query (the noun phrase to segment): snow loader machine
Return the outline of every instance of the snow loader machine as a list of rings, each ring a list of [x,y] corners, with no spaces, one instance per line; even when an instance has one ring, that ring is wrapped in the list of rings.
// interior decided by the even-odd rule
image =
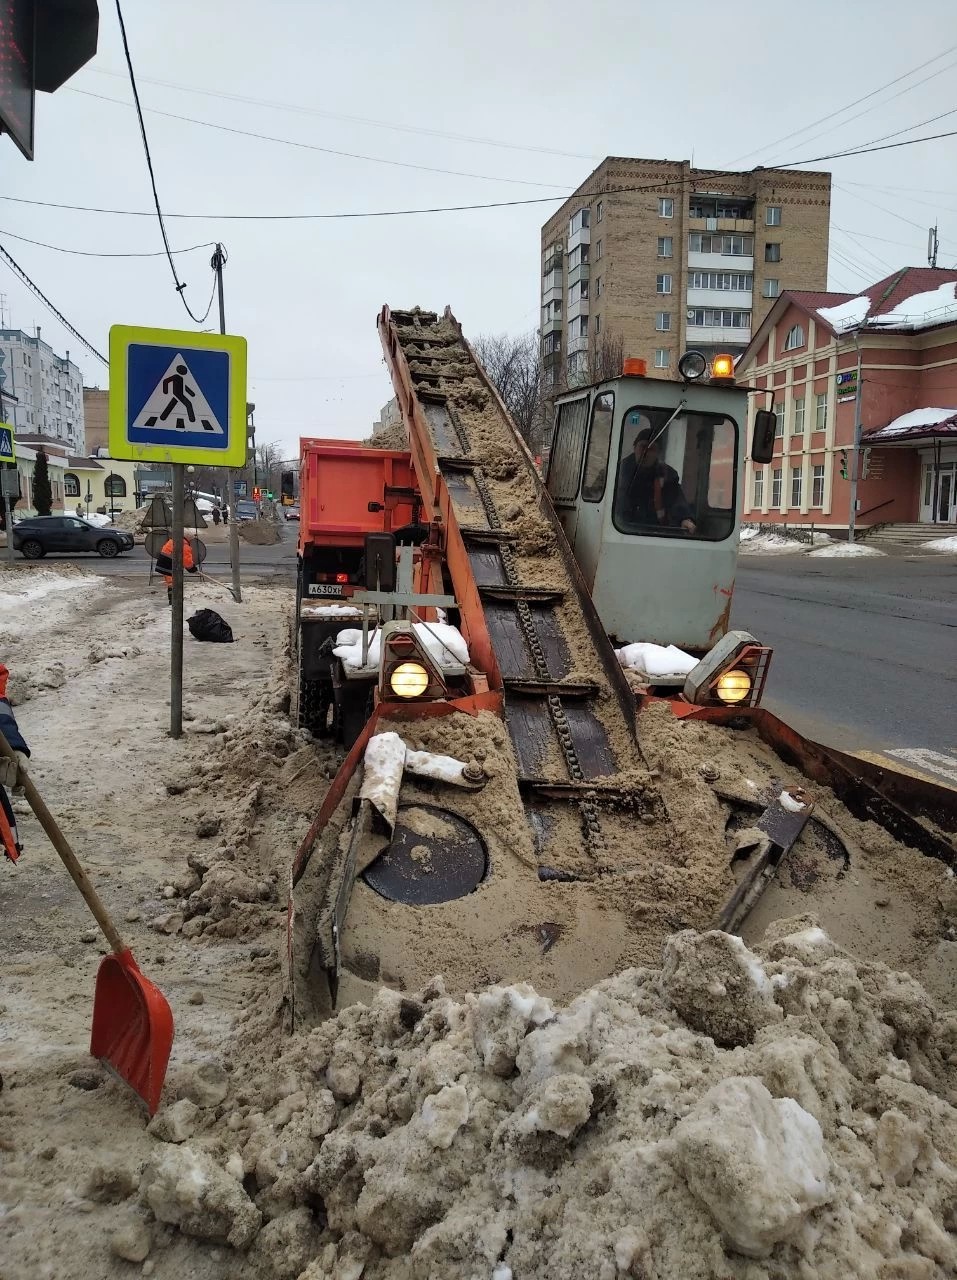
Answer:
[[[383,983],[406,993],[438,971],[465,985],[526,979],[546,994],[584,988],[644,954],[634,941],[688,925],[739,931],[786,855],[815,825],[826,838],[834,876],[845,873],[850,857],[833,825],[814,815],[814,788],[827,787],[856,818],[874,820],[917,856],[953,861],[957,792],[813,744],[760,706],[772,653],[756,637],[730,628],[744,453],[767,462],[773,447],[775,416],[753,389],[736,384],[732,358],[686,353],[674,378],[648,378],[643,360],[626,360],[620,376],[559,395],[544,478],[452,314],[382,309],[377,326],[401,414],[407,448],[379,448],[343,440],[303,439],[294,711],[301,727],[338,740],[346,755],[291,866],[288,915],[289,1009],[293,1025],[315,1020]],[[727,849],[724,827],[746,827],[754,838],[728,855],[718,906],[702,891],[684,804],[643,757],[641,726],[655,708],[678,726],[703,720],[762,743],[802,778],[770,796],[713,795],[718,862]],[[628,680],[615,651],[633,641],[682,650],[685,668]]]

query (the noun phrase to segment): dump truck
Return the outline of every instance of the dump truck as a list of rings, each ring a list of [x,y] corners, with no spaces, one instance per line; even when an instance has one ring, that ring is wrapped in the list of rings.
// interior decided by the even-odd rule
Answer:
[[[663,933],[689,925],[739,931],[790,852],[803,842],[820,853],[808,883],[825,899],[849,870],[853,841],[814,804],[824,788],[857,821],[875,821],[912,856],[953,861],[957,793],[909,776],[895,775],[809,741],[760,706],[771,654],[758,638],[730,628],[744,454],[767,461],[774,441],[774,409],[749,404],[756,392],[736,382],[731,358],[682,357],[676,378],[649,378],[641,360],[628,360],[618,376],[558,397],[554,437],[544,478],[452,314],[384,309],[377,326],[408,439],[407,451],[318,439],[303,440],[298,596],[295,621],[296,709],[302,727],[338,738],[346,755],[293,862],[289,882],[289,1009],[293,1024],[318,1018],[381,982],[406,991],[438,971],[463,987],[525,977],[541,991],[568,994],[655,953]],[[678,646],[695,661],[680,678],[628,683],[615,646],[636,641]],[[659,740],[673,726],[705,724],[716,763],[681,772],[681,737],[648,763],[641,726],[653,724]],[[763,791],[727,763],[735,741],[755,744],[792,773],[783,785],[769,768]],[[693,809],[705,824],[689,828]]]

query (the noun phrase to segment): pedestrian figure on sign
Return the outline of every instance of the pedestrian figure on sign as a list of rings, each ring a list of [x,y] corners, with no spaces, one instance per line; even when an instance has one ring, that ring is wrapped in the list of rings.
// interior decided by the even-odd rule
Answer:
[[[187,397],[195,397],[195,392],[185,383],[184,378],[188,371],[185,364],[180,364],[175,366],[175,373],[164,379],[162,386],[163,392],[171,394],[171,400],[160,416],[160,421],[166,421],[178,404],[182,405],[191,424],[195,423],[196,419],[193,405]],[[177,426],[182,426],[182,419],[178,418]]]

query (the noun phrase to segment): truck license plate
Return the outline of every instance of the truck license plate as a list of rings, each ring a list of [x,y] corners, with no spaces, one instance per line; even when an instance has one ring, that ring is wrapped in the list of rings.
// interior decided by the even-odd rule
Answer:
[[[310,583],[308,587],[308,593],[311,596],[328,597],[342,597],[343,593],[343,586],[339,584]]]

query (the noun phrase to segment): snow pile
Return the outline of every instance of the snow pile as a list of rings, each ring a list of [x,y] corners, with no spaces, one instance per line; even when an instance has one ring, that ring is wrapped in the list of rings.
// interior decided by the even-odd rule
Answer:
[[[470,659],[467,643],[459,630],[451,625],[436,622],[424,623],[413,623],[413,629],[418,642],[439,665],[459,664],[467,665]],[[348,668],[359,669],[362,665],[362,647],[361,632],[351,628],[339,633],[334,653]],[[381,656],[381,632],[377,629],[370,637],[366,668],[378,667]]]
[[[810,557],[821,558],[849,558],[882,556],[887,554],[877,548],[864,543],[846,542],[834,542],[827,546],[823,546],[809,552]]]
[[[818,308],[817,314],[838,333],[860,326],[866,317],[871,304],[871,299],[865,294],[832,307]]]
[[[91,511],[82,517],[88,524],[98,528],[106,527],[112,525],[112,521],[110,516],[95,511]]]
[[[740,546],[740,554],[767,555],[790,554],[805,552],[809,549],[808,544],[773,533],[759,533],[751,537]]]
[[[624,646],[615,652],[622,669],[633,671],[652,680],[677,679],[682,680],[697,665],[698,659],[673,645],[663,646],[648,642],[635,642]]]
[[[80,588],[90,590],[103,583],[103,578],[96,576],[65,573],[52,570],[34,568],[26,571],[0,571],[0,615],[18,612],[26,605],[32,605],[58,593],[72,591]]]
[[[759,535],[759,530],[757,526],[751,525],[741,525],[739,532],[739,542],[748,542]]]
[[[923,549],[941,552],[957,553],[957,536],[948,536],[923,543]]]
[[[906,432],[918,427],[935,426],[951,418],[957,417],[957,408],[925,407],[910,411],[893,420],[887,425],[875,432],[870,433],[864,440],[865,444],[876,436],[882,437]]]
[[[917,330],[947,323],[957,320],[957,283],[952,281],[940,285],[935,289],[912,295],[887,312],[869,319],[869,326],[878,327]]]
[[[561,1008],[522,983],[450,999],[437,979],[415,996],[381,988],[368,1006],[355,1005],[268,1055],[251,1079],[237,1070],[227,1104],[208,1111],[201,1148],[161,1143],[140,1179],[140,1203],[163,1221],[199,1238],[233,1245],[229,1274],[290,1280],[348,1276],[371,1280],[513,1276],[528,1280],[655,1276],[659,1280],[803,1276],[825,1279],[950,1275],[957,1260],[954,1211],[957,1194],[957,1115],[953,1110],[956,1026],[909,976],[843,956],[805,917],[773,925],[756,952],[726,934],[685,931],[667,941],[663,969],[631,969],[607,979]]]

